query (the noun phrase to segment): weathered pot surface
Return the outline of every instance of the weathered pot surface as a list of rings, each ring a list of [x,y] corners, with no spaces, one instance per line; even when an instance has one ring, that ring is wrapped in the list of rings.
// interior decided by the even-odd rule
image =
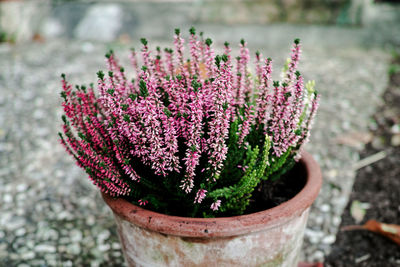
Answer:
[[[122,199],[115,199],[103,193],[103,198],[113,211],[116,221],[120,239],[123,247],[124,255],[129,266],[282,266],[293,267],[297,265],[310,206],[318,195],[322,182],[321,169],[309,153],[303,152],[301,162],[307,174],[307,181],[305,186],[296,196],[276,207],[260,212],[240,216],[217,218],[190,218],[165,215],[140,208]]]

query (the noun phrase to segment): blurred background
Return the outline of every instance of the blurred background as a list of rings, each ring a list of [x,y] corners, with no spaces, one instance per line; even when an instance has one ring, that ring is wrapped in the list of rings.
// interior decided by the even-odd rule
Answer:
[[[125,43],[136,39],[140,36],[146,36],[150,39],[168,39],[172,29],[178,26],[183,27],[189,27],[193,25],[224,25],[225,30],[217,33],[229,38],[232,26],[243,25],[268,25],[280,23],[302,25],[332,25],[349,28],[360,27],[367,27],[376,33],[370,41],[378,41],[383,30],[392,31],[399,27],[393,27],[398,21],[398,1],[394,0],[305,0],[301,1],[289,0],[177,0],[173,1],[163,0],[150,0],[146,1],[134,0],[109,1],[103,0],[35,0],[31,1],[11,0],[1,0],[0,40],[4,42],[42,41],[57,38],[111,42],[119,41]],[[399,34],[392,33],[391,43],[399,43]]]
[[[147,0],[94,1],[85,0],[0,0],[0,266],[123,266],[124,264],[111,212],[103,203],[97,190],[58,143],[57,134],[61,127],[60,74],[64,72],[71,83],[86,84],[96,81],[96,71],[107,68],[103,57],[109,49],[113,49],[124,65],[129,66],[127,55],[131,47],[139,47],[139,38],[146,37],[151,46],[172,47],[174,28],[180,28],[186,38],[191,26],[211,37],[217,50],[228,40],[234,48],[242,37],[247,41],[252,54],[258,50],[275,61],[274,69],[277,76],[290,52],[290,45],[295,38],[301,38],[303,45],[303,55],[299,69],[307,79],[316,80],[316,88],[322,95],[321,105],[312,134],[311,142],[307,147],[321,165],[325,181],[321,193],[312,209],[305,237],[302,260],[310,262],[325,261],[328,267],[332,251],[336,251],[335,259],[351,244],[337,243],[337,234],[344,216],[352,216],[349,210],[354,200],[353,185],[359,169],[383,158],[400,159],[400,117],[396,110],[385,114],[382,107],[399,104],[381,96],[390,88],[398,93],[400,85],[393,85],[393,78],[400,70],[400,1],[346,0]],[[368,263],[374,256],[369,252],[350,252],[353,261],[331,266],[354,266]],[[386,139],[376,132],[381,126],[376,115],[390,116],[389,135]],[[376,266],[400,266],[400,255],[391,253],[392,257],[378,258],[385,264]],[[366,199],[358,208],[367,215],[374,201]],[[400,218],[400,203],[390,200],[396,212],[390,216]],[[360,159],[382,152],[369,163]],[[400,195],[396,187],[392,186],[392,195]],[[389,175],[389,179],[398,179],[399,173]]]

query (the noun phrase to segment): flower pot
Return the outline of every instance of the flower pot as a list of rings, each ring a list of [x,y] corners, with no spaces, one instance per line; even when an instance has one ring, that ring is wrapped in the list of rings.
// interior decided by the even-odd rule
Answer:
[[[293,267],[297,265],[310,206],[318,195],[322,182],[321,172],[319,167],[310,154],[303,152],[302,158],[299,162],[301,170],[306,174],[306,183],[304,187],[296,196],[276,207],[263,211],[240,216],[217,218],[191,218],[170,216],[146,210],[129,203],[122,199],[114,199],[107,195],[103,194],[104,199],[114,213],[125,258],[129,266],[261,266],[284,266]]]

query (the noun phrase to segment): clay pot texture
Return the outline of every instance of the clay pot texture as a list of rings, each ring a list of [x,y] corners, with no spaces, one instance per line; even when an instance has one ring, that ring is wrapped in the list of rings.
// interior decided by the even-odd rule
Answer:
[[[191,218],[166,215],[143,209],[122,199],[115,199],[103,193],[103,198],[112,210],[114,214],[125,258],[129,266],[219,266],[283,266],[292,267],[297,266],[310,206],[318,195],[322,182],[321,169],[309,153],[303,151],[302,158],[299,162],[307,175],[307,180],[305,186],[296,196],[276,207],[263,211],[241,216],[214,218]]]

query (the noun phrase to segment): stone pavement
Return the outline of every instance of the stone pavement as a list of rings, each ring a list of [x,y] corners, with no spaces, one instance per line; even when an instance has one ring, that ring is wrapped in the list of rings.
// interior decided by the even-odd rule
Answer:
[[[60,74],[65,72],[70,82],[87,83],[95,81],[97,71],[105,68],[103,54],[112,47],[123,61],[127,62],[126,56],[131,45],[118,42],[106,43],[56,38],[49,41],[14,45],[0,43],[0,266],[76,266],[123,265],[123,260],[111,212],[102,201],[96,188],[90,184],[84,172],[79,169],[58,143],[57,133],[60,129]],[[227,39],[232,45],[245,38],[254,53],[256,49],[275,60],[275,70],[279,71],[288,54],[292,40],[297,37],[303,40],[303,59],[299,67],[308,79],[316,79],[317,89],[323,96],[310,143],[307,148],[320,164],[323,171],[324,183],[321,193],[312,209],[305,239],[303,258],[309,261],[322,261],[334,241],[341,214],[347,202],[355,174],[353,166],[359,160],[358,151],[363,147],[358,136],[368,136],[367,128],[386,84],[389,55],[376,45],[366,42],[369,32],[361,28],[350,29],[328,26],[295,26],[279,24],[267,27],[258,25],[236,26],[219,26],[208,24],[200,24],[195,27],[214,38],[218,47]],[[166,33],[151,40],[151,44],[164,46],[172,42],[173,26]]]

